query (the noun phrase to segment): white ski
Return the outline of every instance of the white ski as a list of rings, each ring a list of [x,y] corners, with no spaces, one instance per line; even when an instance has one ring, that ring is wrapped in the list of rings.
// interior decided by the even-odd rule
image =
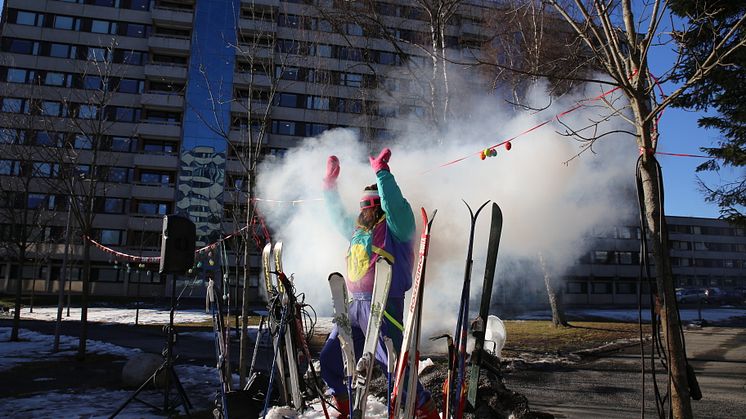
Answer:
[[[334,310],[334,317],[333,322],[337,325],[338,333],[344,365],[347,377],[348,396],[351,401],[353,397],[352,390],[352,384],[355,378],[355,353],[350,320],[348,311],[349,303],[347,290],[344,278],[340,273],[336,272],[329,275],[328,280],[331,291]]]
[[[304,408],[302,395],[300,391],[300,384],[297,361],[297,352],[292,337],[292,328],[286,326],[283,338],[284,342],[290,388],[292,407],[300,411]],[[274,244],[273,253],[273,257],[275,265],[275,271],[277,274],[284,273],[282,265],[282,242],[278,242]],[[285,320],[290,321],[295,321],[294,307],[286,307],[288,304],[288,298],[285,292],[289,292],[278,278],[277,283],[277,290],[283,294],[282,301],[283,307],[290,310],[290,316]]]
[[[362,419],[364,415],[369,387],[375,360],[375,353],[378,342],[381,322],[386,305],[391,281],[392,268],[390,262],[380,256],[376,261],[374,287],[371,302],[371,310],[366,333],[366,338],[362,355],[356,366],[355,396],[352,414],[352,419]]]

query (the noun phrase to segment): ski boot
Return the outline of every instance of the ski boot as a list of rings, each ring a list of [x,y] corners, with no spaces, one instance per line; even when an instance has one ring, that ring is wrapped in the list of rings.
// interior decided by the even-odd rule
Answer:
[[[339,395],[341,396],[334,395],[333,398],[334,402],[334,406],[339,412],[337,418],[342,419],[349,419],[350,410],[350,403],[348,395]]]

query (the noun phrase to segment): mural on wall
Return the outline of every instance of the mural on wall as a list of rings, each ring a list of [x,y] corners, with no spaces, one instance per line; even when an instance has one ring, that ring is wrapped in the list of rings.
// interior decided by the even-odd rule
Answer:
[[[233,88],[233,77],[235,61],[236,21],[235,11],[239,10],[240,0],[199,0],[196,4],[191,42],[180,158],[175,200],[176,213],[188,216],[197,226],[197,246],[216,241],[222,235],[223,201],[227,142],[225,135],[230,129],[230,111]]]

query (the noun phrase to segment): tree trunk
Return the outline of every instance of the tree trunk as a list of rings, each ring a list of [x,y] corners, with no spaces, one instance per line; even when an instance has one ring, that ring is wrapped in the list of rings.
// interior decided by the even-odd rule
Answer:
[[[19,254],[19,261],[15,297],[15,309],[12,326],[10,341],[19,341],[20,314],[21,312],[22,298],[23,273],[25,265],[25,251],[22,250]]]
[[[660,314],[664,338],[665,350],[667,354],[671,378],[671,405],[674,419],[693,418],[691,408],[686,367],[686,355],[683,348],[683,335],[675,303],[675,289],[668,250],[666,233],[664,229],[664,213],[661,203],[658,186],[659,178],[653,160],[646,158],[643,163],[642,174],[645,214],[653,247],[656,273],[657,294],[655,298],[656,309]]]
[[[244,267],[243,274],[244,280],[241,307],[241,327],[239,357],[239,376],[240,388],[244,387],[248,378],[247,373],[248,364],[250,357],[248,352],[250,345],[248,331],[249,307],[249,289],[250,267],[250,229],[252,229],[253,213],[253,184],[254,174],[252,169],[249,173],[249,195],[247,204],[246,229],[242,236],[244,240]]]
[[[553,285],[551,276],[548,270],[543,256],[540,253],[539,258],[540,264],[543,272],[544,280],[547,291],[552,314],[552,322],[555,327],[565,327],[569,326],[566,320],[560,298]]]
[[[662,199],[662,176],[659,175],[655,160],[646,150],[654,149],[653,125],[641,116],[649,113],[647,99],[631,98],[630,102],[637,122],[638,143],[643,147],[643,158],[641,172],[645,217],[648,228],[649,239],[652,243],[655,265],[657,290],[651,290],[655,295],[655,308],[661,319],[661,328],[664,334],[664,350],[667,356],[670,373],[670,394],[673,417],[677,419],[689,419],[693,417],[691,407],[686,366],[686,355],[684,351],[683,335],[675,302],[675,286],[672,273],[667,234],[665,230],[665,216]],[[643,238],[647,233],[643,231]]]
[[[81,304],[81,325],[79,341],[79,346],[77,356],[78,360],[84,360],[86,355],[87,333],[87,320],[88,298],[90,290],[90,277],[91,271],[90,248],[90,243],[86,237],[83,238],[83,270],[82,281]]]

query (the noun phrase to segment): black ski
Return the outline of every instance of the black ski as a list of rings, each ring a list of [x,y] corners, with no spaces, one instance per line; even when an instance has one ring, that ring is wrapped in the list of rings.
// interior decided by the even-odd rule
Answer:
[[[503,217],[500,207],[495,203],[492,204],[491,224],[486,264],[483,283],[481,300],[479,313],[477,318],[472,323],[471,328],[472,334],[475,339],[475,343],[470,360],[471,365],[470,368],[468,392],[468,401],[471,407],[475,406],[479,376],[481,371],[482,353],[484,346],[487,318],[489,313],[498,252],[503,222]]]
[[[450,396],[448,398],[452,405],[447,407],[447,409],[459,416],[463,410],[463,397],[462,397],[465,374],[466,343],[467,337],[467,327],[469,307],[469,296],[471,276],[473,261],[472,256],[476,221],[481,211],[490,201],[484,203],[474,213],[468,203],[464,202],[470,212],[470,231],[464,277],[456,329],[454,334],[456,357],[455,364],[452,369],[448,371],[447,380],[449,383]]]

